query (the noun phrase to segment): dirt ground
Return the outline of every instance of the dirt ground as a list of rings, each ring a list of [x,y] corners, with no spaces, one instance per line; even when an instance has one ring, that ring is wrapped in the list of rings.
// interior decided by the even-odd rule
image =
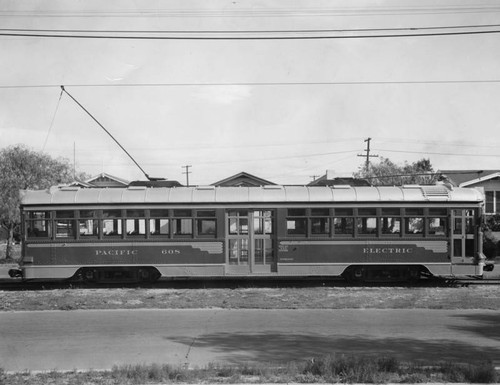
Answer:
[[[176,309],[184,308],[265,309],[343,309],[350,308],[407,309],[418,308],[441,309],[481,309],[500,310],[500,285],[486,286],[452,287],[327,287],[235,288],[212,288],[208,289],[196,288],[122,288],[64,289],[13,291],[4,290],[0,292],[0,311],[47,310],[103,309],[137,309],[141,308]]]

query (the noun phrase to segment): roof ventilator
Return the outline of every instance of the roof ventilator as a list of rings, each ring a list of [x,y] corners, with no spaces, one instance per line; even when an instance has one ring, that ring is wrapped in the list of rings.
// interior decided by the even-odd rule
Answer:
[[[421,189],[424,196],[426,198],[429,200],[448,200],[450,196],[449,195],[449,190],[447,187],[443,186],[421,186]]]

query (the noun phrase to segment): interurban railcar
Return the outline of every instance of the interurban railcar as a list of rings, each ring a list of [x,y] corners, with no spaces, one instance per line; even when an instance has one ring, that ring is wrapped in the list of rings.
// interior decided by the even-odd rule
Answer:
[[[112,280],[151,281],[161,278],[256,277],[329,277],[340,276],[355,280],[417,279],[423,275],[454,277],[482,275],[485,259],[482,253],[480,226],[484,197],[479,190],[436,186],[370,187],[332,186],[194,187],[161,188],[137,186],[125,188],[92,188],[54,187],[47,191],[21,191],[21,206],[23,241],[21,273],[25,280],[75,279],[95,282]]]

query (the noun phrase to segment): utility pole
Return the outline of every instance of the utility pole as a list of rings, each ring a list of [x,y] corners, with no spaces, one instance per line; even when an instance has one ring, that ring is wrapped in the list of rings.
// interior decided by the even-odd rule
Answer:
[[[190,165],[184,165],[186,166],[181,166],[181,168],[185,168],[187,170],[182,174],[186,174],[186,184],[189,188],[189,175],[191,172],[189,170],[190,167],[193,167]]]
[[[372,138],[370,138],[370,137],[363,141],[366,142],[367,142],[367,147],[364,151],[367,153],[365,154],[359,154],[356,156],[361,157],[366,157],[365,166],[366,170],[368,171],[371,157],[378,157],[378,155],[371,155],[370,152],[370,142]]]

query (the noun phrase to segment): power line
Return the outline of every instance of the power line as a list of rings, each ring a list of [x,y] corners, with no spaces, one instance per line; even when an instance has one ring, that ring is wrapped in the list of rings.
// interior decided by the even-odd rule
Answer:
[[[261,157],[257,159],[253,158],[245,159],[233,159],[229,162],[232,164],[243,163],[249,163],[247,162],[256,163],[280,160],[296,159],[297,160],[307,158],[311,158],[325,156],[344,154],[349,153],[354,154],[358,151],[354,150],[348,150],[346,151],[331,152],[325,153],[303,154],[289,156]],[[214,161],[209,161],[203,160],[196,164],[200,165],[225,164],[229,163],[227,159],[226,160]],[[165,163],[158,162],[143,162],[143,165],[150,166],[161,166]],[[98,165],[101,163],[88,161],[84,161],[79,164],[90,165]],[[116,164],[124,165],[128,163],[114,163],[115,166]]]
[[[220,83],[139,83],[117,84],[68,84],[65,86],[74,88],[79,87],[215,87],[238,86],[317,86],[340,85],[402,85],[425,84],[479,84],[500,83],[500,79],[487,79],[461,80],[454,79],[450,80],[430,80],[400,81],[354,81],[312,82],[242,82]],[[38,85],[0,85],[0,89],[44,88],[57,88],[61,85],[51,84],[40,84]]]
[[[384,144],[387,143],[397,143],[401,144],[405,143],[426,145],[437,146],[444,147],[442,146],[462,147],[489,148],[493,148],[497,149],[500,144],[491,144],[489,145],[479,144],[463,143],[449,142],[425,140],[407,139],[400,139],[392,137],[393,138],[376,137],[382,140]],[[490,140],[489,143],[493,143]]]
[[[372,32],[395,31],[411,31],[434,30],[467,29],[490,28],[499,28],[500,24],[474,24],[470,25],[429,26],[425,27],[404,27],[382,28],[367,28],[345,29],[305,29],[283,30],[124,30],[70,29],[35,29],[13,28],[0,28],[0,31],[5,32],[43,33],[41,32],[56,33],[116,33],[123,34],[127,33],[150,34],[232,34],[236,35],[253,33],[257,34],[270,33],[334,33],[357,32]]]
[[[479,4],[472,6],[468,5],[462,6],[457,5],[445,6],[397,6],[389,7],[385,6],[369,7],[323,7],[293,8],[289,9],[264,7],[240,8],[241,7],[230,9],[226,8],[196,9],[140,9],[116,11],[112,10],[60,11],[56,10],[18,11],[13,10],[0,12],[0,16],[11,17],[35,17],[39,18],[76,17],[84,18],[89,17],[113,18],[136,17],[167,17],[178,18],[195,17],[202,18],[225,17],[242,17],[246,18],[259,17],[314,17],[337,16],[341,17],[352,16],[395,15],[433,14],[486,13],[499,12],[500,8],[496,5]]]
[[[235,31],[225,32],[221,31],[207,32],[190,31],[176,32],[169,32],[171,36],[154,36],[124,35],[116,35],[119,32],[108,32],[115,33],[115,35],[107,34],[93,34],[93,31],[85,32],[85,34],[77,34],[66,32],[57,32],[57,29],[50,32],[26,32],[11,30],[5,30],[0,32],[0,36],[21,37],[48,38],[94,39],[146,40],[322,40],[345,39],[399,38],[416,37],[430,37],[449,36],[472,35],[493,34],[500,33],[499,29],[493,30],[485,30],[434,32],[393,33],[362,35],[340,35],[320,34],[324,32],[309,32],[314,34],[299,34],[304,32],[281,31],[265,32],[266,33],[277,33],[282,35],[272,36],[265,36],[259,35],[260,31],[245,32],[253,35],[245,36],[237,35],[241,32]],[[418,28],[406,28],[405,31],[418,31],[424,29]],[[125,33],[145,33],[140,31],[136,32],[129,31]],[[342,29],[334,33],[345,33]],[[383,31],[391,32],[390,28]],[[223,32],[227,36],[220,36]],[[185,34],[183,36],[179,35],[181,33]]]
[[[399,150],[381,149],[377,149],[377,151],[382,152],[382,151],[387,152],[401,153],[414,154],[441,155],[445,156],[476,157],[500,157],[500,154],[475,154],[453,153],[434,152],[424,151],[411,151]]]

